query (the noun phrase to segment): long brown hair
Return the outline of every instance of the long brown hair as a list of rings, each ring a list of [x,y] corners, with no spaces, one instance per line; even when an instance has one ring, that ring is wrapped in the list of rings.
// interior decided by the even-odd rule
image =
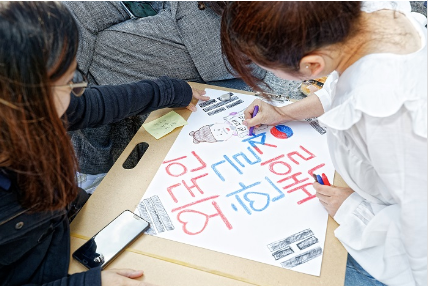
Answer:
[[[343,42],[349,37],[353,36],[358,19],[361,14],[361,3],[356,1],[341,1],[337,2],[315,1],[280,1],[276,2],[254,1],[236,1],[228,4],[223,13],[221,27],[221,38],[222,50],[234,71],[248,84],[255,89],[261,91],[258,85],[261,81],[251,74],[251,62],[267,67],[279,69],[298,76],[300,60],[306,55],[323,47]]]
[[[76,56],[78,44],[78,29],[68,10],[59,2],[0,2],[0,168],[16,176],[18,195],[21,205],[34,211],[45,211],[63,208],[76,197],[78,190],[75,180],[77,165],[72,146],[62,121],[58,116],[54,102],[52,86],[70,67]]]

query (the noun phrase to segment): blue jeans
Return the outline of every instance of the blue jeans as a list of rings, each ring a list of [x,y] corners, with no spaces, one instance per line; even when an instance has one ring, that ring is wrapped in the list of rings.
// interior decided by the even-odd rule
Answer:
[[[348,255],[345,278],[345,286],[368,286],[366,285],[375,286],[387,286],[374,278],[367,272],[356,262],[352,256],[348,254]]]

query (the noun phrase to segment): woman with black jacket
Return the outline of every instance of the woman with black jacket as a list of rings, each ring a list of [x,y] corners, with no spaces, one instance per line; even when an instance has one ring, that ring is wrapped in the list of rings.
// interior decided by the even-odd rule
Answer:
[[[78,187],[75,179],[77,164],[67,131],[111,123],[133,115],[141,114],[165,107],[186,107],[194,109],[190,104],[193,95],[196,99],[208,99],[199,91],[193,91],[186,82],[165,77],[152,81],[147,80],[125,85],[88,87],[83,74],[77,69],[76,56],[78,44],[78,29],[71,15],[60,2],[0,2],[0,220],[0,285],[102,285],[136,285],[148,285],[133,279],[142,276],[142,272],[128,269],[102,271],[98,268],[68,276],[70,253],[70,230],[69,223],[77,201],[85,201],[84,194]]]

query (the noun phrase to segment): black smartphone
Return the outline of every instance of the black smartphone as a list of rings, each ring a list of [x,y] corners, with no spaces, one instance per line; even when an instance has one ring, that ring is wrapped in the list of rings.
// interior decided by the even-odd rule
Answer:
[[[130,17],[131,18],[140,18],[157,15],[157,13],[153,7],[146,1],[120,1],[122,6]]]
[[[101,266],[103,268],[107,266],[124,248],[148,228],[149,224],[139,216],[128,210],[123,212],[74,252],[72,256],[88,269]]]

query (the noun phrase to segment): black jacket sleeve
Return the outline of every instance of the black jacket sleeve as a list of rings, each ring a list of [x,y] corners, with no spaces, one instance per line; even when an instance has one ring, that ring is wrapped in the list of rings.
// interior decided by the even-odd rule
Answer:
[[[74,274],[52,282],[41,285],[39,286],[101,286],[101,268],[97,267],[84,272]],[[34,284],[29,284],[23,286],[37,286]]]
[[[162,77],[154,81],[146,80],[133,83],[113,86],[108,85],[104,86],[93,86],[87,89],[84,94],[80,97],[71,96],[70,104],[65,114],[68,124],[68,130],[71,131],[91,127],[97,127],[107,124],[116,122],[130,116],[139,115],[163,108],[170,107],[185,107],[192,101],[192,91],[190,86],[184,81],[166,77]]]

